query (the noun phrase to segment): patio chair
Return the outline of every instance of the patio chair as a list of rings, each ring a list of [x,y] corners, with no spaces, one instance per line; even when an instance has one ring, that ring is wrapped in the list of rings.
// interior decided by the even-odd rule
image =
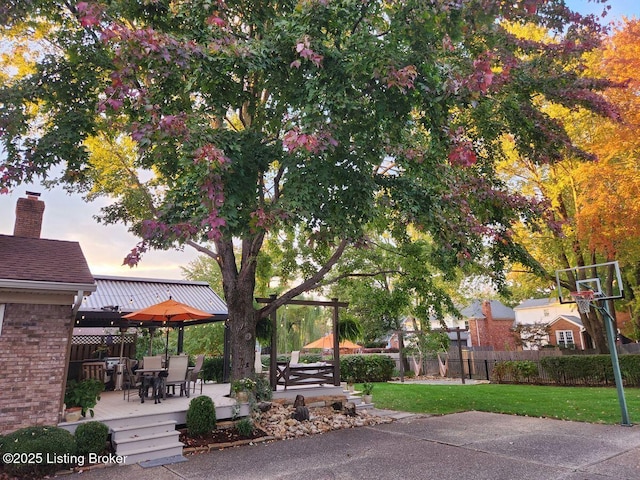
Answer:
[[[290,360],[290,364],[294,364],[295,365],[301,363],[299,362],[300,356],[300,351],[292,351],[291,354]]]
[[[124,363],[123,376],[123,382],[122,386],[123,390],[123,400],[126,396],[128,402],[129,401],[131,389],[139,389],[141,383],[141,379],[139,375],[135,373],[132,369],[135,361],[131,359],[125,359]]]
[[[190,384],[193,383],[193,392],[195,395],[196,384],[200,375],[203,366],[204,360],[205,355],[197,355],[194,368],[189,372],[189,380],[188,387],[190,390]],[[202,394],[204,380],[200,377],[200,393]]]
[[[158,369],[158,370],[162,368],[162,357],[160,356],[144,356],[143,359],[143,368],[146,369]]]
[[[184,392],[188,398],[189,396],[189,390],[187,386],[188,379],[187,375],[188,367],[188,356],[184,355],[180,355],[176,356],[171,356],[169,360],[168,370],[165,382],[167,393],[170,386],[175,394],[175,386],[180,385],[180,397]]]

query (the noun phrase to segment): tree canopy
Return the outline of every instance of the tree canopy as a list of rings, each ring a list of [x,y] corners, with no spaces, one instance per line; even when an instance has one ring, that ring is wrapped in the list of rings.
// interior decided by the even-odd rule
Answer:
[[[252,373],[256,322],[288,299],[319,285],[347,247],[360,245],[368,228],[385,226],[399,236],[409,224],[432,239],[441,272],[480,261],[500,280],[506,258],[529,262],[528,254],[513,241],[511,226],[541,216],[544,205],[515,191],[496,175],[495,163],[504,157],[506,143],[531,162],[548,165],[568,155],[588,156],[572,142],[563,125],[541,108],[546,101],[569,107],[585,106],[612,118],[615,114],[596,92],[608,83],[582,74],[582,55],[599,45],[602,30],[595,18],[570,12],[562,0],[503,1],[499,0],[155,0],[142,3],[134,0],[82,1],[36,0],[6,3],[0,11],[6,45],[0,94],[0,133],[7,158],[0,164],[0,188],[3,192],[37,176],[49,177],[55,166],[63,172],[54,181],[91,196],[108,195],[116,201],[103,211],[101,222],[123,222],[142,239],[125,260],[135,266],[147,249],[189,245],[214,258],[221,270],[224,293],[231,316],[233,378]],[[307,256],[297,285],[261,310],[253,306],[257,261],[267,235],[284,231]],[[513,26],[531,24],[550,34],[535,40],[514,33]],[[25,38],[35,39],[27,54]]]

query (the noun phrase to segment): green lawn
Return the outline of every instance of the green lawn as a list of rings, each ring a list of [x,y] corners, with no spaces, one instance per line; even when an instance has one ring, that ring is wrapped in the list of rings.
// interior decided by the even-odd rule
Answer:
[[[376,383],[373,392],[373,402],[377,408],[429,414],[446,414],[471,410],[578,421],[611,424],[621,423],[621,413],[616,388],[560,387],[525,385],[507,385],[491,384],[469,385],[439,385]],[[626,388],[625,395],[631,423],[640,423],[640,388]]]

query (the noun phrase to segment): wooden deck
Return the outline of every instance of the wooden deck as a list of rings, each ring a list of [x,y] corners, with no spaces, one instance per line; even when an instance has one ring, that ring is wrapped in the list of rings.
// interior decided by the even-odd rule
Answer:
[[[73,423],[61,422],[59,426],[73,432],[78,424],[90,420],[100,421],[112,428],[146,422],[150,419],[158,418],[175,420],[177,424],[184,424],[186,420],[186,412],[192,398],[200,395],[200,385],[197,385],[196,392],[189,397],[176,395],[168,397],[158,404],[154,404],[153,400],[146,399],[145,403],[141,403],[136,390],[131,391],[130,402],[123,398],[123,391],[113,391],[103,392],[97,405],[94,409],[94,417],[90,418],[88,414],[85,419]],[[211,397],[216,408],[216,416],[218,420],[231,419],[234,415],[235,399],[228,397],[230,389],[230,384],[205,383],[202,394]],[[314,385],[305,387],[289,387],[285,392],[282,386],[273,394],[274,399],[279,398],[294,398],[298,393],[310,398],[344,395],[340,387]],[[246,416],[249,412],[249,404],[242,404],[238,416]]]

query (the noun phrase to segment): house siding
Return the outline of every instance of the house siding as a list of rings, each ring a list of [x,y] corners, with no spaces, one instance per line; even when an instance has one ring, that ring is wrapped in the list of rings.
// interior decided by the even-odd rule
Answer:
[[[57,425],[62,407],[70,341],[73,325],[72,310],[69,305],[43,305],[6,303],[0,340],[0,392],[0,434],[5,434],[23,427],[38,425]]]

